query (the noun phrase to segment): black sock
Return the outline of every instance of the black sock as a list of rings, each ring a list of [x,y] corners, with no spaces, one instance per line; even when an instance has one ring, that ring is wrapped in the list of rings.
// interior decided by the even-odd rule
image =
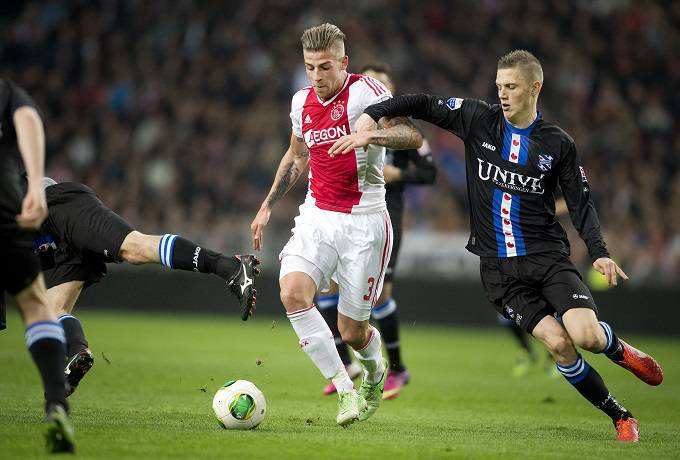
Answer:
[[[529,338],[528,334],[523,331],[514,321],[509,321],[507,326],[510,330],[523,349],[529,354],[532,359],[535,359],[535,353],[531,346],[529,342]]]
[[[396,306],[396,302],[391,298],[382,304],[377,305],[373,308],[372,315],[377,322],[381,333],[382,340],[385,345],[388,356],[390,369],[396,372],[403,372],[405,368],[402,362],[401,357],[398,316]]]
[[[64,331],[58,323],[50,321],[41,321],[29,325],[26,330],[26,344],[40,373],[45,392],[46,406],[57,404],[62,405],[67,412],[68,406],[66,400],[66,378],[64,372],[65,362],[64,358],[66,353]]]
[[[621,419],[626,419],[633,415],[626,409],[611,395],[599,373],[586,362],[579,353],[575,363],[567,365],[563,365],[557,364],[558,371],[576,388],[579,393],[596,407],[604,412],[614,421]]]
[[[62,315],[58,321],[61,325],[63,327],[66,340],[66,348],[67,358],[71,358],[77,353],[89,347],[88,343],[85,337],[81,323],[78,319],[71,315]]]
[[[601,353],[603,353],[609,358],[614,361],[619,361],[623,360],[623,346],[617,335],[615,334],[613,330],[606,322],[600,321],[599,323],[603,330],[607,339],[607,343]]]
[[[234,257],[228,257],[214,251],[199,246],[195,243],[189,240],[176,235],[167,234],[162,236],[159,246],[159,251],[160,263],[175,269],[215,274],[228,281],[237,273],[240,267],[240,261]]]
[[[337,320],[337,306],[339,297],[338,294],[332,294],[328,295],[317,295],[316,303],[319,310],[330,329],[333,334],[335,345],[342,362],[346,366],[352,363],[352,359],[348,347],[342,340],[338,327]]]

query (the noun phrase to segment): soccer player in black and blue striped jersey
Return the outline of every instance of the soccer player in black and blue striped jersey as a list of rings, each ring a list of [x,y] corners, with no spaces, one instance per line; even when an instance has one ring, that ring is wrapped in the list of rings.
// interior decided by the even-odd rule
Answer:
[[[32,234],[48,216],[45,195],[42,185],[44,170],[45,139],[43,122],[36,104],[26,92],[11,81],[0,79],[0,329],[4,328],[4,294],[6,290],[16,300],[26,327],[26,345],[39,371],[43,384],[45,400],[45,415],[47,448],[52,453],[74,453],[74,430],[68,415],[69,406],[66,400],[66,381],[63,372],[63,360],[65,349],[65,339],[64,332],[49,305],[43,277],[41,273],[38,259],[32,252]],[[27,185],[22,188],[21,183],[22,176],[26,177]]]
[[[376,121],[384,117],[410,116],[428,121],[460,137],[465,143],[468,192],[471,209],[471,232],[467,249],[480,257],[482,283],[489,299],[499,312],[541,341],[556,361],[558,371],[589,401],[613,420],[620,441],[635,442],[639,440],[638,422],[612,395],[600,376],[579,353],[577,347],[596,353],[602,353],[650,385],[660,385],[664,376],[655,359],[622,341],[607,323],[598,320],[596,307],[592,295],[569,258],[569,244],[565,231],[555,217],[555,189],[560,185],[573,223],[586,244],[595,269],[604,275],[610,285],[616,285],[618,276],[628,278],[611,258],[602,237],[586,174],[580,162],[573,139],[559,127],[543,119],[536,108],[543,81],[543,71],[537,58],[527,51],[516,50],[502,57],[498,63],[496,82],[500,103],[492,105],[476,99],[448,98],[424,94],[400,96],[369,107],[357,122],[357,133],[339,139],[329,151],[330,155],[341,154],[362,146],[374,136]],[[562,323],[556,321],[555,314],[561,315]]]
[[[95,362],[80,321],[71,313],[83,289],[101,280],[107,271],[106,264],[124,262],[135,265],[158,264],[174,269],[214,274],[225,280],[228,289],[237,299],[242,309],[242,320],[247,320],[254,310],[256,301],[255,281],[259,274],[258,261],[253,255],[224,255],[175,234],[151,235],[140,232],[103,204],[89,187],[75,182],[58,183],[46,177],[44,183],[47,205],[50,214],[40,228],[39,237],[34,243],[34,249],[41,257],[49,304],[53,308],[64,331],[66,340],[66,365],[64,371],[68,382],[67,397],[71,394]]]

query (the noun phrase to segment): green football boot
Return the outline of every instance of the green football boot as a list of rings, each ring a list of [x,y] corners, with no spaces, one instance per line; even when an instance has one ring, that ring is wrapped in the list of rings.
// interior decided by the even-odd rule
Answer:
[[[60,405],[55,404],[48,407],[46,416],[44,421],[45,425],[45,436],[47,444],[47,450],[51,453],[73,453],[75,449],[74,444],[74,431],[73,426],[64,408]]]
[[[336,420],[337,424],[344,427],[348,426],[358,420],[361,413],[365,412],[367,407],[367,401],[354,389],[349,392],[338,392],[339,404],[339,408]]]
[[[384,367],[384,371],[380,381],[374,384],[367,383],[364,379],[359,390],[359,395],[365,399],[367,406],[366,410],[362,411],[359,415],[359,421],[364,421],[371,417],[377,410],[382,400],[384,387],[389,367],[386,359],[382,358]]]

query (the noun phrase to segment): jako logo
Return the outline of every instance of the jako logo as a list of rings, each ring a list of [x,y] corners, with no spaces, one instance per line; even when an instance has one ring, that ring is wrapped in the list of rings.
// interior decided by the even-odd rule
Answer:
[[[492,151],[496,151],[496,147],[486,142],[483,142],[482,145],[482,147],[486,148]]]
[[[197,272],[199,271],[198,266],[198,259],[201,249],[202,248],[197,246],[194,253],[193,260],[193,271]]]
[[[322,144],[332,142],[348,134],[347,126],[340,126],[336,127],[331,127],[326,129],[316,130],[310,130],[304,133],[304,138],[308,147],[311,147],[315,144]]]
[[[478,175],[481,180],[491,180],[497,185],[513,190],[528,193],[543,194],[544,190],[542,184],[542,180],[544,174],[537,178],[516,173],[502,169],[498,166],[478,158],[479,165],[478,170]]]

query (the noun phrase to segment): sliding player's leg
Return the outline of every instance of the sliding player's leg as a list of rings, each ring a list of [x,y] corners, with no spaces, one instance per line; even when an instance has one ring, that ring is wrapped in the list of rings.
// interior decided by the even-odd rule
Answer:
[[[242,319],[247,320],[255,306],[256,296],[255,279],[259,274],[259,261],[252,255],[243,255],[227,256],[202,246],[190,240],[174,234],[156,235],[149,235],[136,231],[131,231],[121,243],[118,253],[119,260],[137,265],[153,263],[160,264],[173,269],[214,274],[224,279],[229,289],[237,298],[243,311]]]

